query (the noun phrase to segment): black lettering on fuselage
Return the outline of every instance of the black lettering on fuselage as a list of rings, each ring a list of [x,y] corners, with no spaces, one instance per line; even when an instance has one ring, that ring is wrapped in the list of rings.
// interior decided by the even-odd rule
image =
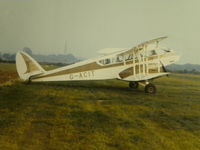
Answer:
[[[88,71],[82,72],[75,74],[69,74],[69,78],[70,80],[77,79],[81,79],[94,77],[94,71],[92,70],[93,71]]]
[[[83,77],[82,73],[79,73],[79,78],[83,78]]]
[[[88,72],[83,72],[84,77],[86,78],[88,74]]]

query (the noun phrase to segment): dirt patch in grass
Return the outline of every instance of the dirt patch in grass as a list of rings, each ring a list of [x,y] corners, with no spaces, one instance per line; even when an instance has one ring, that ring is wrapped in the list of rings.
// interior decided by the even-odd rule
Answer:
[[[2,84],[9,81],[14,80],[18,78],[17,72],[2,71],[0,69],[0,84]]]

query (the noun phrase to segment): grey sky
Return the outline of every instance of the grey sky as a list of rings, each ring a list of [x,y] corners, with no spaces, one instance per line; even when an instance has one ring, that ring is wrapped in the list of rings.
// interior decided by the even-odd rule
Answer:
[[[0,51],[16,52],[26,46],[31,48],[34,53],[47,54],[58,54],[63,53],[65,40],[67,41],[68,52],[78,56],[89,58],[99,55],[96,53],[99,49],[108,48],[128,48],[147,40],[167,35],[169,38],[163,44],[168,47],[173,48],[181,55],[181,59],[179,63],[191,63],[200,64],[200,42],[199,38],[200,32],[200,0],[0,0]]]

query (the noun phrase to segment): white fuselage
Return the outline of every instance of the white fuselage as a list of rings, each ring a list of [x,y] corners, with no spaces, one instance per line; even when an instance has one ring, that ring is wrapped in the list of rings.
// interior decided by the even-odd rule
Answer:
[[[74,64],[59,68],[49,71],[45,71],[31,56],[26,53],[22,51],[17,53],[16,58],[16,63],[17,71],[21,79],[25,81],[31,81],[35,82],[46,81],[67,81],[90,80],[96,80],[117,79],[127,81],[144,81],[168,74],[170,73],[166,72],[165,66],[169,65],[178,61],[179,57],[176,53],[171,50],[159,47],[158,42],[168,37],[161,37],[156,39],[155,39],[144,42],[130,49],[123,49],[120,51],[114,52],[110,54],[99,57],[95,59],[91,59],[80,62]],[[104,49],[104,51],[109,51],[109,49]],[[116,50],[114,49],[110,49],[111,51]]]
[[[108,55],[95,59],[88,60],[81,62],[76,63],[71,65],[45,72],[45,73],[35,77],[33,76],[31,80],[36,82],[39,81],[66,81],[87,80],[97,80],[114,79],[118,79],[128,81],[135,81],[146,80],[154,78],[160,76],[168,74],[168,73],[162,71],[159,69],[163,66],[162,65],[166,66],[171,64],[177,61],[180,58],[173,52],[168,52],[163,54],[152,56],[147,57],[143,59],[144,58],[139,58],[138,61],[135,59],[127,60],[123,59],[122,61],[115,63],[105,64],[101,64],[100,61],[109,58],[113,58],[118,56],[116,54]],[[135,68],[135,72],[134,70],[128,77],[123,78],[119,76],[119,73],[131,67]],[[157,71],[151,72],[149,71],[152,69],[157,69]]]

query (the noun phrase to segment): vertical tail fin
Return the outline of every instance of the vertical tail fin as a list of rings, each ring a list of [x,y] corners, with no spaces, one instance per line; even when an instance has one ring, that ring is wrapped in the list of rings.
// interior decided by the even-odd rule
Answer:
[[[30,77],[38,75],[45,73],[45,70],[30,56],[26,53],[21,51],[17,53],[16,58],[16,66],[18,74],[22,80],[26,80],[25,81],[30,79]]]

